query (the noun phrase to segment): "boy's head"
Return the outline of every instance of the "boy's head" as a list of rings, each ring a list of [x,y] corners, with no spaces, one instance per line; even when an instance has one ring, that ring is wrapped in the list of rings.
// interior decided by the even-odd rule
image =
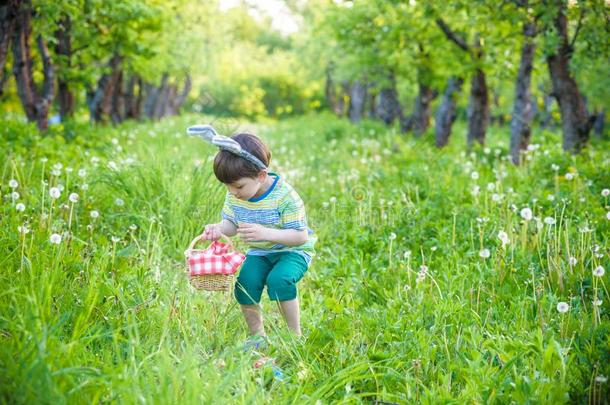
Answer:
[[[218,180],[226,185],[230,192],[238,198],[243,199],[248,199],[256,195],[262,183],[266,180],[267,174],[267,170],[261,169],[249,161],[226,150],[220,150],[214,160],[214,172]],[[256,157],[268,167],[271,157],[271,153],[266,145],[255,135],[247,133],[241,133],[230,137],[234,140],[239,143],[241,147]]]

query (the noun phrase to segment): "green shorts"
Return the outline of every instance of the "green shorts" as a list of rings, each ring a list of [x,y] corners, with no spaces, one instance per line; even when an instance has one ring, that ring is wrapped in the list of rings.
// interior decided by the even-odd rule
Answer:
[[[241,305],[260,303],[263,288],[267,285],[267,291],[271,300],[283,301],[295,299],[297,295],[297,283],[304,275],[308,268],[308,263],[301,254],[294,252],[276,252],[262,256],[254,255],[247,255],[236,282],[235,291],[235,297]]]

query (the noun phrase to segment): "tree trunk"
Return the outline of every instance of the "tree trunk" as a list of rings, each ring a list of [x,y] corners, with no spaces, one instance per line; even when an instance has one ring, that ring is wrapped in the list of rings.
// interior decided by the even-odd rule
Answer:
[[[471,90],[468,111],[468,132],[467,143],[470,148],[475,141],[482,145],[484,145],[489,113],[489,101],[488,90],[486,82],[486,77],[484,73],[481,69],[477,68],[474,75],[471,79]]]
[[[164,110],[164,106],[167,101],[168,93],[169,89],[168,84],[168,74],[164,73],[162,77],[161,83],[155,99],[151,118],[157,120],[161,118]]]
[[[378,117],[388,125],[392,124],[396,118],[400,117],[401,113],[402,113],[400,105],[398,101],[398,96],[396,88],[396,84],[394,74],[390,72],[389,79],[389,85],[381,89],[377,98],[376,111]]]
[[[58,99],[60,114],[63,121],[68,117],[73,116],[75,108],[75,97],[73,91],[70,89],[69,82],[66,77],[71,67],[72,52],[71,35],[71,17],[65,14],[59,21],[59,27],[56,31],[55,35],[56,41],[56,45],[55,49],[58,56],[64,60],[64,64],[59,66],[61,70],[58,73],[57,83],[58,85]]]
[[[420,82],[419,85],[419,92],[415,100],[413,113],[409,120],[409,129],[412,129],[416,137],[420,137],[428,128],[430,123],[430,105],[432,101],[438,94],[429,86]]]
[[[125,103],[125,119],[136,119],[140,118],[141,112],[142,90],[142,83],[141,78],[137,75],[132,75],[129,80],[125,90],[124,105]]]
[[[456,118],[457,95],[461,92],[461,87],[464,79],[456,77],[451,77],[448,81],[441,104],[438,109],[435,118],[435,132],[436,146],[440,148],[447,145],[451,131],[452,126]]]
[[[51,62],[49,51],[41,36],[37,36],[37,45],[43,65],[43,72],[44,78],[42,88],[39,93],[33,77],[32,67],[33,63],[30,50],[31,22],[32,5],[29,1],[22,1],[16,13],[12,42],[13,56],[13,70],[17,85],[17,91],[27,117],[30,122],[36,122],[39,130],[46,130],[48,126],[48,113],[54,94],[53,88],[54,80],[54,68]]]
[[[121,56],[115,53],[109,62],[109,66],[111,70],[110,74],[104,74],[98,81],[97,88],[94,93],[89,95],[90,104],[89,105],[91,120],[93,122],[100,122],[104,120],[104,117],[108,116],[111,112],[113,97],[117,83],[121,73],[120,68],[121,60],[122,60]]]
[[[577,153],[587,144],[592,124],[587,112],[585,104],[576,82],[572,76],[569,67],[572,50],[568,42],[567,19],[565,5],[561,2],[557,2],[561,5],[554,20],[554,24],[560,39],[560,43],[554,54],[547,56],[547,62],[553,86],[553,93],[558,103],[561,115],[563,134],[563,149],[572,153]]]
[[[172,102],[172,115],[178,115],[182,106],[186,100],[190,91],[192,87],[192,81],[190,75],[186,75],[184,86],[182,90],[179,94],[175,96]]]
[[[367,95],[367,89],[366,85],[359,80],[355,80],[352,84],[350,90],[350,97],[349,112],[348,112],[350,121],[355,122],[359,122],[362,118],[364,110],[364,107]]]
[[[125,118],[125,95],[124,86],[123,73],[120,69],[116,77],[116,81],[113,87],[113,92],[111,97],[110,108],[110,116],[113,123],[116,124],[121,123]]]
[[[377,117],[376,108],[376,98],[377,96],[375,92],[369,90],[367,95],[367,99],[365,105],[365,112],[367,117],[371,119],[375,119],[379,117]],[[373,84],[369,84],[369,89],[375,87],[375,85]]]
[[[5,71],[5,66],[8,55],[11,36],[13,35],[14,25],[16,17],[18,6],[16,1],[12,0],[1,4],[0,5],[0,97],[3,95],[3,91],[6,81],[10,75],[9,71]]]
[[[535,54],[535,45],[533,39],[536,34],[536,28],[534,23],[526,22],[523,27],[524,40],[521,51],[521,57],[519,69],[515,87],[515,98],[512,117],[511,119],[510,148],[512,160],[514,164],[518,165],[520,161],[520,152],[526,149],[529,143],[531,132],[531,123],[533,115],[530,87],[533,65],[533,61]]]
[[[605,112],[602,108],[601,110],[597,112],[594,116],[593,130],[596,137],[600,139],[604,139],[605,114]]]
[[[332,111],[337,115],[340,115],[341,110],[338,105],[338,101],[336,93],[335,86],[332,75],[334,68],[332,63],[327,66],[326,71],[325,94],[326,101],[329,108]]]
[[[543,96],[543,107],[539,114],[539,120],[541,128],[545,129],[551,126],[554,126],[553,122],[552,113],[552,106],[554,99],[552,94],[549,94],[547,90],[540,86],[539,88],[543,93],[542,98]]]

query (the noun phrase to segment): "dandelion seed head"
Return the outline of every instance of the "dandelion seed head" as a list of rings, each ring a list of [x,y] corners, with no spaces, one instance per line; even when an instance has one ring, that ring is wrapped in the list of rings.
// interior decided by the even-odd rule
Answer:
[[[603,302],[601,299],[596,299],[592,301],[592,304],[595,306],[601,306]]]
[[[551,168],[553,171],[557,171],[559,170],[559,166],[557,164],[553,164],[552,163]]]
[[[527,207],[526,207],[522,209],[521,208],[520,215],[524,220],[528,221],[532,219],[533,218],[533,214],[531,209]]]
[[[74,203],[78,202],[79,198],[79,195],[76,193],[71,193],[69,196],[69,202],[70,200],[73,204]]]
[[[395,240],[397,236],[396,235],[396,234],[392,232],[391,234],[390,232],[389,239],[391,241]]]
[[[470,175],[471,179],[475,180],[479,179],[479,173],[475,171],[472,171]]]
[[[78,176],[82,178],[86,177],[86,175],[87,173],[85,169],[79,169],[77,173]]]
[[[572,173],[567,173],[566,172],[565,179],[569,181],[573,180],[574,176],[574,174]]]
[[[336,203],[337,199],[336,197],[332,196],[329,200],[331,204],[332,204]]]
[[[592,271],[593,275],[597,277],[601,277],[605,274],[605,270],[603,266],[599,265],[601,266],[598,266]]]
[[[17,229],[20,234],[26,234],[30,232],[30,231],[27,225],[25,223],[24,225],[18,226]]]
[[[605,383],[609,380],[608,379],[606,376],[602,375],[597,375],[595,378],[595,382],[598,383]]]
[[[559,302],[556,307],[557,311],[561,313],[565,313],[568,312],[569,308],[569,307],[568,303],[564,302]]]
[[[14,179],[10,179],[9,182],[9,187],[13,189],[17,188],[19,185],[19,183]]]
[[[549,201],[553,201],[555,200],[555,196],[552,194],[551,194],[547,196],[547,200]]]
[[[16,191],[12,191],[14,192],[11,192],[11,197],[12,201],[18,200],[20,198],[20,194]]]
[[[601,195],[604,197],[608,197],[610,194],[610,189],[609,189],[606,188],[601,191]]]
[[[49,193],[50,197],[54,199],[58,199],[60,197],[61,193],[61,192],[58,187],[53,187],[49,189]]]
[[[15,208],[18,212],[22,212],[25,211],[25,207],[26,208],[24,204],[23,203],[20,203],[16,204]]]
[[[544,221],[547,225],[552,225],[556,223],[556,221],[554,217],[546,217],[545,216]]]
[[[94,219],[98,218],[100,216],[99,211],[95,210],[92,210],[90,213],[90,217]]]
[[[479,255],[481,258],[486,259],[490,257],[490,253],[489,249],[485,248],[481,250],[480,249]]]
[[[60,244],[62,239],[61,235],[57,234],[58,233],[53,233],[50,237],[50,242],[53,244]]]
[[[423,274],[427,273],[428,269],[428,266],[425,265],[421,265],[420,268],[420,273],[425,273]]]
[[[408,250],[404,252],[403,257],[406,259],[410,258],[412,253],[410,250]]]
[[[570,257],[569,260],[570,267],[571,266],[575,266],[577,264],[578,260],[574,257]]]
[[[115,204],[118,206],[124,206],[125,202],[120,198],[116,198],[115,200]]]

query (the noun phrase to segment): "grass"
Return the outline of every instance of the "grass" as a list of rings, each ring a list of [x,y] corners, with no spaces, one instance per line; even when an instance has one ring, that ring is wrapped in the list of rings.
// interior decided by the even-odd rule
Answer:
[[[579,157],[562,154],[557,132],[536,130],[523,167],[513,167],[507,160],[508,128],[491,128],[487,147],[464,152],[465,128],[458,123],[450,147],[438,151],[427,136],[417,140],[368,121],[357,127],[325,114],[274,123],[240,125],[263,136],[273,151],[272,168],[293,184],[306,202],[310,225],[318,234],[317,256],[300,286],[304,339],[292,338],[273,304],[264,296],[263,304],[271,345],[265,354],[277,358],[285,380],[275,379],[269,367],[253,370],[253,356],[240,350],[247,328],[232,297],[191,290],[184,272],[183,251],[206,223],[217,222],[225,191],[212,175],[213,148],[183,134],[186,126],[201,121],[202,117],[188,116],[147,124],[128,123],[118,127],[75,128],[67,141],[58,127],[43,138],[29,125],[7,119],[0,131],[1,162],[0,249],[0,400],[7,403],[176,402],[351,403],[381,401],[400,403],[477,402],[607,403],[610,368],[610,337],[608,277],[592,273],[601,266],[609,271],[610,207],[601,190],[610,188],[609,144],[597,140]],[[52,186],[62,189],[57,200],[49,197]],[[567,313],[556,310],[559,302],[569,304]],[[51,234],[62,236],[59,244],[50,243]],[[78,193],[78,202],[69,201],[69,194]],[[497,235],[506,232],[506,245]]]

